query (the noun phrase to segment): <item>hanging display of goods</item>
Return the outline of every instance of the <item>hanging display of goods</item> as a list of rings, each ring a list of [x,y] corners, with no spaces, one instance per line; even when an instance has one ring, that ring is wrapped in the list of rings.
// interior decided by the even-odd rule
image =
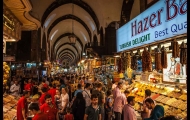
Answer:
[[[10,69],[9,65],[5,62],[3,62],[3,85],[6,85],[7,84],[7,80],[8,80],[10,76],[9,77]]]

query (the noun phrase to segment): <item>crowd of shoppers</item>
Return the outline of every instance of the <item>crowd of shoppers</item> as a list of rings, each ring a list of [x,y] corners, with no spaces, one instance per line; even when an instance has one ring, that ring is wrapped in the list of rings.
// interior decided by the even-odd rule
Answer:
[[[31,120],[137,120],[136,112],[133,107],[135,104],[135,96],[129,96],[131,90],[129,86],[128,82],[121,80],[117,82],[111,81],[107,75],[107,85],[102,81],[95,78],[95,82],[89,81],[88,77],[67,77],[67,75],[62,75],[54,77],[43,79],[39,83],[31,79],[25,80],[24,89],[22,93],[22,96],[19,100],[17,106],[17,120],[25,120],[29,117],[29,113],[34,115]],[[163,106],[156,104],[154,100],[151,99],[151,92],[148,88],[145,92],[145,96],[142,109],[140,112],[142,120],[158,120],[164,116],[164,110]],[[10,88],[10,94],[17,96],[21,93],[21,87],[18,81],[15,78],[14,84]],[[72,91],[72,86],[70,86],[74,83],[78,85],[75,91]]]

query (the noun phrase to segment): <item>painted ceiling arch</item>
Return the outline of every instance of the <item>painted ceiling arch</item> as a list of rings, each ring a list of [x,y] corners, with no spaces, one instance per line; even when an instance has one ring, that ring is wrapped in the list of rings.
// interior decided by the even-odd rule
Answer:
[[[61,54],[60,55],[59,59],[62,59],[63,56],[69,56],[71,59],[72,60],[76,59],[75,58],[72,53],[68,52],[64,52]]]
[[[74,59],[71,55],[72,54],[64,53],[60,55],[59,60],[63,61],[65,57],[68,57],[70,59],[69,63],[73,63],[75,61],[75,57]]]
[[[51,42],[55,42],[53,41],[56,40],[61,34],[68,33],[72,33],[72,22],[69,20],[65,20],[60,22],[58,22],[60,23],[56,25],[51,31],[49,35],[49,38],[48,38]],[[78,37],[79,37],[83,44],[89,42],[90,42],[90,38],[87,31],[86,30],[83,25],[82,26],[79,22],[75,21],[74,22],[74,34]]]
[[[99,31],[99,28],[100,24],[98,19],[95,13],[91,7],[86,3],[82,1],[78,0],[80,1],[76,0],[73,0],[73,4],[75,4],[79,6],[84,9],[84,10],[88,12],[88,14],[92,17],[94,22],[95,22],[96,26],[96,29],[97,27]],[[66,4],[72,3],[72,1],[70,0],[63,0],[59,2],[59,3],[55,1],[49,6],[48,5],[48,9],[46,9],[42,17],[41,23],[42,23],[43,26],[45,22],[45,21],[50,13],[53,11],[54,11],[54,9],[58,8],[63,5]],[[97,32],[99,32],[98,30]]]
[[[62,44],[57,48],[56,53],[56,55],[60,48],[61,48],[66,45],[70,45],[72,47],[76,50],[79,55],[80,53],[76,47],[77,46],[74,46],[67,42],[67,43]]]
[[[47,31],[48,36],[49,35],[52,29],[58,24],[59,24],[59,22],[69,19],[71,20],[71,24],[72,22],[72,20],[74,20],[78,22],[83,25],[83,26],[86,30],[88,33],[90,40],[91,42],[91,38],[92,36],[91,31],[84,21],[80,19],[80,18],[76,16],[71,14],[67,14],[67,15],[62,16],[55,20],[50,26]],[[75,24],[74,28],[76,26]]]
[[[62,57],[62,59],[68,61],[66,62],[72,61],[70,57],[66,56],[64,57]]]
[[[65,45],[62,47],[57,51],[57,55],[59,55],[62,50],[66,49],[66,48],[71,50],[73,53],[74,54],[77,56],[79,55],[75,49],[69,45]]]
[[[67,55],[63,56],[62,56],[60,60],[63,61],[66,59],[68,60],[68,62],[72,64],[74,61],[74,60]]]
[[[68,37],[68,36],[72,34],[70,33],[65,33],[61,35],[52,43],[53,45],[54,53],[55,51],[55,50],[59,45],[60,44],[64,42],[69,42]],[[77,37],[76,41],[77,39],[76,44],[76,45],[79,49],[83,50],[83,44],[81,40]],[[65,39],[63,41],[63,38],[67,38]]]
[[[58,51],[56,56],[58,56],[60,50],[65,48],[63,44],[68,42],[68,37],[72,32],[72,21],[74,21],[74,33],[77,37],[77,41],[75,45],[77,49],[70,47],[67,48],[72,50],[78,58],[81,53],[83,52],[85,44],[89,43],[93,38],[94,35],[97,35],[98,42],[100,42],[100,34],[99,36],[100,31],[100,27],[103,27],[103,34],[105,34],[105,29],[109,23],[113,22],[114,21],[120,21],[121,12],[123,1],[124,0],[39,0],[30,0],[31,3],[33,8],[32,9],[30,13],[32,15],[37,18],[41,21],[41,27],[42,31],[46,34],[47,39],[45,40],[50,40],[50,46],[49,46],[53,53],[57,53],[55,52]],[[74,5],[74,12],[72,15],[72,5]],[[78,49],[78,53],[76,52]]]
[[[62,49],[57,53],[57,57],[55,58],[59,58],[62,53],[66,51],[67,52],[71,51],[70,52],[75,56],[76,59],[77,57],[77,55],[72,49],[68,48],[63,48],[65,49]]]
[[[75,59],[73,55],[69,52],[65,52],[61,54],[59,58],[60,59],[61,59],[66,56],[70,56],[69,57],[71,60],[72,61]]]
[[[57,51],[62,47],[64,46],[62,45],[66,45],[66,44],[71,46],[75,48],[78,52],[79,54],[82,50],[82,49],[77,41],[75,45],[71,45],[69,41],[70,40],[66,40],[69,38],[66,37],[64,38],[58,42],[58,43],[54,49],[54,53],[57,54]],[[65,39],[65,40],[64,41],[64,39]]]
[[[76,58],[74,56],[71,52],[64,52],[61,54],[60,55],[58,59],[60,60],[64,60],[62,58],[66,55],[70,57],[71,59],[70,63],[71,62],[73,62]]]

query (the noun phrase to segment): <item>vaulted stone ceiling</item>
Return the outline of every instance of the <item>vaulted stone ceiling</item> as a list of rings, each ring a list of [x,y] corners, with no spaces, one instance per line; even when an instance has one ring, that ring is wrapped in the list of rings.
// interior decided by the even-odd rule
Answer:
[[[105,28],[109,24],[114,21],[120,21],[120,17],[123,1],[124,0],[30,0],[33,7],[30,13],[33,16],[40,19],[41,23],[42,33],[42,39],[44,33],[47,41],[50,41],[51,48],[55,55],[57,59],[68,59],[71,63],[82,56],[82,53],[86,43],[93,41],[93,36],[96,35],[99,41],[100,37],[99,31],[101,27]],[[72,20],[74,24],[74,33],[77,37],[77,41],[74,47],[69,44],[68,36],[72,33]],[[72,10],[72,4],[73,6],[73,13]]]
[[[116,21],[120,21],[122,8],[123,4],[128,1],[135,1],[133,0],[76,0],[3,0],[13,12],[13,13],[18,14],[16,17],[20,18],[21,22],[24,22],[23,30],[33,30],[39,27],[39,23],[35,20],[40,20],[41,37],[41,41],[46,40],[45,42],[49,44],[46,51],[50,51],[49,55],[51,58],[54,53],[56,59],[67,59],[71,63],[76,62],[76,60],[82,56],[82,53],[86,44],[93,41],[95,35],[100,43],[100,29],[103,28],[103,33],[105,33],[105,29],[111,22]],[[68,36],[72,33],[72,28],[74,28],[74,34],[76,35],[77,39],[75,46],[69,44]],[[16,8],[13,6],[17,3],[21,3],[26,6],[30,6],[28,8],[20,6]],[[34,17],[28,19],[25,14],[28,14]],[[25,16],[21,18],[21,14],[24,14]],[[73,20],[74,27],[72,27],[72,22]]]

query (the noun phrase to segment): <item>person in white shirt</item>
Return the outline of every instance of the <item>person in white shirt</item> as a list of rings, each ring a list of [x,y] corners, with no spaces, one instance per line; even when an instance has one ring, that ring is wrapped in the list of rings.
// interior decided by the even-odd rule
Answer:
[[[16,97],[18,97],[20,92],[20,85],[19,85],[17,80],[15,80],[13,85],[11,85],[10,90],[11,93],[10,94]]]
[[[69,96],[67,92],[67,89],[66,88],[62,88],[61,93],[60,102],[61,100],[62,111],[60,112],[64,112],[65,109],[66,111],[66,109],[69,105]]]
[[[90,106],[91,104],[91,95],[90,90],[92,89],[92,85],[90,83],[86,83],[85,88],[86,89],[82,91],[83,96],[86,102],[86,107]]]

